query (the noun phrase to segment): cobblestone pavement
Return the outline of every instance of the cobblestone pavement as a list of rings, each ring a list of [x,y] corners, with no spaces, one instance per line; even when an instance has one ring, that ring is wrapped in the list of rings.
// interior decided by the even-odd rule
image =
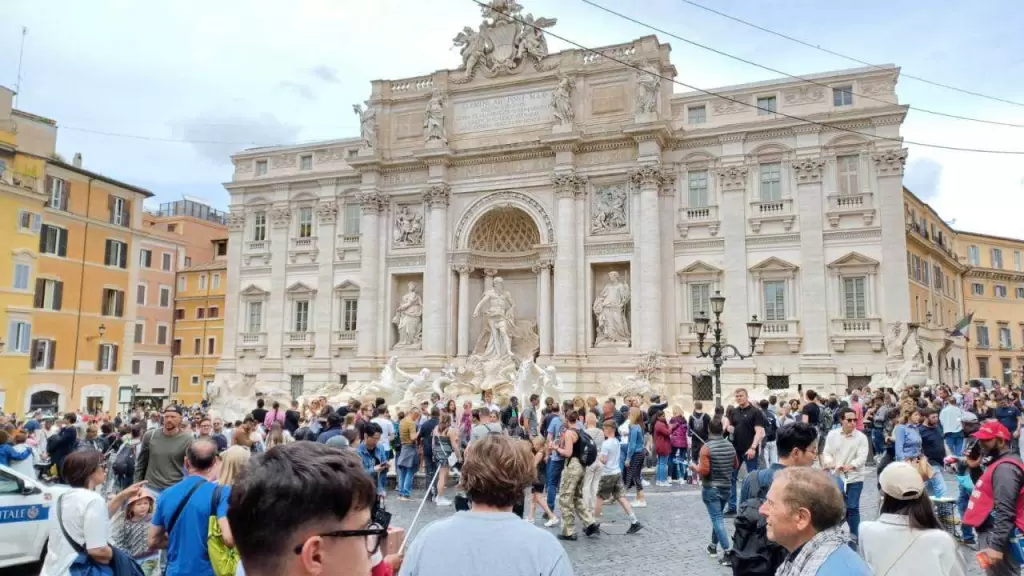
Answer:
[[[623,535],[629,523],[618,505],[604,506],[604,517],[600,519],[604,533],[598,538],[589,539],[582,536],[578,542],[562,542],[568,552],[577,576],[618,576],[642,572],[646,576],[679,576],[683,574],[731,574],[730,570],[717,564],[717,560],[707,555],[706,548],[710,541],[710,523],[697,486],[658,488],[651,486],[645,491],[649,507],[636,510],[638,518],[646,526],[637,535]],[[413,502],[401,503],[389,496],[388,508],[393,514],[392,525],[408,527],[415,514],[423,491],[416,490]],[[861,504],[862,521],[876,518],[878,502],[875,476],[872,471],[865,483]],[[438,508],[428,501],[417,524],[421,527],[425,524],[453,513],[453,507]],[[980,576],[984,573],[977,567],[973,551],[962,548],[971,576]],[[952,494],[956,487],[955,482],[947,474],[947,492]],[[732,519],[727,517],[727,527],[732,531]],[[412,539],[419,529],[413,528]]]

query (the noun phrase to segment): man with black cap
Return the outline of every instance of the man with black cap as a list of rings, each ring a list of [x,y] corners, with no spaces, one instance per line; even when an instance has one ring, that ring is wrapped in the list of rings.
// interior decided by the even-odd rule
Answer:
[[[994,420],[988,420],[972,437],[978,440],[981,449],[979,454],[969,454],[966,459],[967,465],[973,468],[980,466],[983,458],[988,457],[992,459],[983,475],[976,483],[963,518],[963,524],[977,529],[981,551],[979,557],[983,555],[990,561],[986,571],[987,576],[1019,575],[1021,566],[1009,549],[1010,540],[1015,527],[1024,533],[1024,501],[1018,497],[1024,484],[1024,463],[1018,455],[1009,449],[1011,434],[1004,425]]]
[[[148,432],[143,437],[139,454],[137,458],[134,478],[135,482],[145,481],[147,489],[155,496],[167,488],[181,481],[184,476],[183,466],[187,450],[193,439],[192,434],[181,428],[182,412],[180,406],[172,404],[165,408],[162,427]]]

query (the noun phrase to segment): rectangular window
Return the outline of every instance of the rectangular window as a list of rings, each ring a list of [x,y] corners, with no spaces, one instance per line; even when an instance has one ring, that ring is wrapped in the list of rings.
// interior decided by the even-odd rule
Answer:
[[[357,311],[358,301],[355,299],[345,299],[343,302],[343,307],[342,330],[347,331],[353,331],[357,330]]]
[[[160,360],[155,362],[155,375],[163,375],[165,368],[165,362]]]
[[[116,225],[124,227],[129,227],[130,223],[130,202],[120,197],[114,196],[110,196],[108,201],[109,213],[109,221]]]
[[[939,265],[933,265],[933,279],[935,287],[936,288],[941,291],[943,287],[943,274]]]
[[[308,332],[309,307],[309,300],[299,300],[294,302],[293,332]]]
[[[50,279],[36,279],[36,287],[33,306],[38,309],[43,309],[59,311],[62,307],[63,286],[63,282]]]
[[[184,309],[176,309],[174,313],[174,319],[177,320],[183,320],[185,317],[185,313]]]
[[[199,385],[199,376],[197,375],[193,375],[190,379],[191,386],[195,387]]]
[[[706,123],[706,106],[702,105],[698,106],[692,106],[688,108],[687,117],[688,124],[701,124]]]
[[[859,187],[859,156],[855,155],[847,155],[837,157],[837,168],[838,180],[840,194],[845,195],[857,194],[860,192]]]
[[[217,307],[209,307],[207,317],[211,319],[219,318],[219,308]]]
[[[976,324],[977,346],[980,348],[989,348],[990,344],[989,337],[989,332],[987,326],[983,324]]]
[[[184,258],[184,267],[189,267],[192,265],[192,261],[191,257],[187,256],[185,257]]]
[[[1014,251],[1014,267],[1016,271],[1024,271],[1022,268],[1022,255],[1021,251]]]
[[[255,166],[256,176],[264,176],[267,174],[268,164],[268,160],[256,160]]]
[[[707,207],[709,203],[708,198],[708,174],[706,170],[696,171],[688,172],[688,207],[693,208],[700,208]]]
[[[193,351],[194,355],[200,355],[202,351],[202,342],[201,338],[194,338],[194,342]]]
[[[28,290],[31,271],[29,264],[19,263],[15,263],[14,268],[12,287],[17,290]]]
[[[294,374],[290,376],[290,388],[292,397],[297,398],[303,394],[304,384],[304,375],[300,374]]]
[[[147,298],[147,284],[138,284],[137,287],[137,296],[136,300],[138,305],[145,305]]]
[[[220,241],[215,243],[215,252],[216,256],[227,256],[227,241]]]
[[[769,115],[775,113],[777,110],[777,106],[776,97],[772,96],[767,97],[758,97],[756,103],[758,110],[758,115]]]
[[[248,332],[253,333],[257,333],[261,331],[262,325],[262,302],[250,302],[248,305]]]
[[[994,293],[995,297],[1000,298],[1007,298],[1007,287],[1004,285],[994,285]]]
[[[1006,349],[1012,348],[1012,334],[1010,329],[1008,325],[1004,324],[999,324],[999,339],[1000,347]]]
[[[767,281],[763,283],[765,308],[765,315],[764,319],[767,321],[783,321],[787,319],[786,308],[786,285],[785,281]]]
[[[179,391],[179,376],[172,376],[171,383],[171,393],[176,395]]]
[[[18,230],[22,232],[38,233],[41,229],[42,221],[41,215],[24,210],[18,210]]]
[[[254,213],[253,219],[252,238],[253,241],[262,241],[266,240],[267,213],[263,211],[259,211]]]
[[[930,284],[930,269],[927,261],[922,261],[922,276],[921,280],[923,284],[928,285]]]
[[[216,290],[220,288],[221,280],[221,275],[218,273],[214,273],[212,276],[212,289]]]
[[[101,310],[102,316],[108,316],[123,317],[124,309],[124,292],[116,289],[104,289]]]
[[[168,337],[168,327],[164,325],[157,325],[157,345],[166,345]]]
[[[1005,382],[1010,383],[1012,378],[1012,374],[1011,359],[1004,358],[1000,360],[1002,371],[1001,376],[1005,378]]]
[[[162,256],[162,267],[161,267],[163,271],[171,271],[172,263],[172,255],[169,253],[163,253]]]
[[[200,274],[199,277],[199,290],[204,292],[207,288],[207,278],[206,274]]]
[[[99,357],[97,367],[97,371],[116,371],[118,364],[118,346],[113,344],[101,344],[99,347]]]
[[[40,234],[40,252],[63,257],[67,257],[67,250],[68,230],[50,225],[42,224]]]
[[[20,353],[27,354],[30,348],[31,326],[28,322],[16,321],[10,321],[9,325],[7,341],[5,351],[11,353]]]
[[[207,340],[207,355],[214,355],[216,346],[215,345],[216,339],[210,336]]]
[[[196,308],[196,319],[201,319],[205,318],[205,308],[201,307],[197,307],[199,308]]]
[[[299,158],[299,169],[305,171],[312,170],[313,160],[313,156],[309,154],[305,155],[301,155]]]
[[[152,264],[152,251],[148,249],[140,249],[140,266],[146,268],[151,268]]]
[[[1001,249],[993,248],[991,251],[991,264],[992,268],[1003,269],[1002,251]]]
[[[913,279],[917,281],[921,281],[921,260],[919,256],[913,254],[912,258],[913,270]]]
[[[980,283],[972,283],[972,293],[979,296],[984,295],[984,285]]]
[[[843,279],[844,316],[848,319],[862,319],[867,317],[866,308],[866,278],[862,276],[860,277],[847,277]]]
[[[708,283],[701,283],[699,284],[690,284],[691,321],[696,320],[702,312],[706,317],[711,317],[710,298],[711,285]]]
[[[347,235],[360,235],[361,211],[361,206],[358,204],[345,204],[345,216],[344,233]]]
[[[988,358],[978,358],[978,370],[979,378],[989,378],[988,362]]]
[[[48,207],[67,212],[68,206],[68,186],[65,180],[58,178],[51,178]]]
[[[833,103],[835,107],[851,106],[853,102],[853,97],[852,86],[846,85],[848,86],[834,87],[833,90]]]
[[[132,374],[135,375],[139,375],[141,371],[141,361],[139,360],[132,360]]]
[[[774,163],[764,163],[759,166],[760,180],[759,193],[761,201],[776,201],[781,199],[781,163],[776,162]]]
[[[313,207],[300,207],[298,211],[298,227],[297,234],[299,238],[309,238],[312,236],[313,214]]]
[[[144,335],[144,323],[136,322],[134,326],[134,342],[138,344],[143,343]]]
[[[42,339],[38,339],[33,341],[30,369],[53,369],[55,360],[55,346],[56,342],[52,340]]]
[[[159,303],[160,307],[166,308],[170,307],[170,288],[165,286],[161,286],[160,289]]]
[[[1015,297],[1018,299],[1024,299],[1024,287],[1017,287],[1015,290]]]
[[[127,244],[122,241],[107,239],[105,249],[105,265],[118,267],[124,269],[127,264]]]
[[[969,246],[968,252],[968,256],[969,264],[973,266],[980,266],[980,252],[977,246],[971,245],[973,246]]]
[[[178,356],[181,355],[182,341],[180,338],[175,338],[172,343],[172,355]]]

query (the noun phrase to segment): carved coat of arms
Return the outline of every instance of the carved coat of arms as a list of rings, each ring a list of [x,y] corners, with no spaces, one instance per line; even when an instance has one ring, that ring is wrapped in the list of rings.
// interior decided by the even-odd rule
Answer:
[[[477,30],[467,26],[453,40],[454,45],[461,49],[463,77],[454,79],[457,84],[471,81],[478,69],[486,78],[518,73],[526,63],[532,61],[538,70],[544,71],[543,60],[549,53],[543,30],[554,25],[558,19],[534,18],[532,14],[521,15],[523,7],[514,0],[491,0],[490,4],[480,7],[484,18]]]

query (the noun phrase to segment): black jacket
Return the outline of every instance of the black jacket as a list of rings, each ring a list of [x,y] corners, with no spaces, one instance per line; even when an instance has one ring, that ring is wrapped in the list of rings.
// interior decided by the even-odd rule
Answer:
[[[1024,472],[1016,465],[999,465],[1005,461],[1011,459],[1021,460],[1017,454],[1007,451],[989,466],[997,466],[992,476],[993,500],[993,508],[992,512],[982,525],[978,527],[979,532],[988,533],[989,546],[995,550],[1006,553],[1010,535],[1015,525],[1017,499],[1024,482]]]

